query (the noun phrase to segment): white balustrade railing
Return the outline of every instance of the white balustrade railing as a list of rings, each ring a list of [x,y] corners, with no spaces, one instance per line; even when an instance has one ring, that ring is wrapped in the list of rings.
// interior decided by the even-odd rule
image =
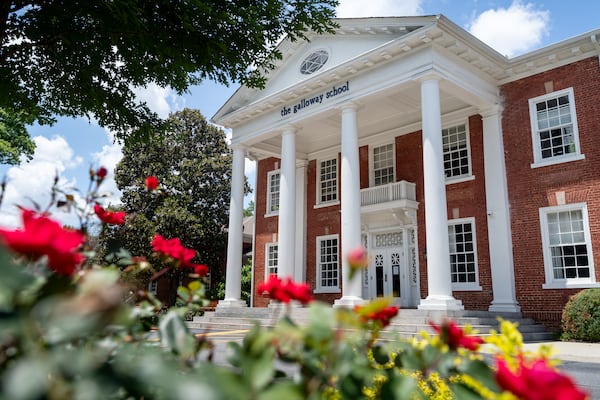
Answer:
[[[362,189],[361,192],[361,206],[366,206],[400,200],[409,200],[416,201],[416,193],[415,184],[413,183],[402,180],[394,183]]]

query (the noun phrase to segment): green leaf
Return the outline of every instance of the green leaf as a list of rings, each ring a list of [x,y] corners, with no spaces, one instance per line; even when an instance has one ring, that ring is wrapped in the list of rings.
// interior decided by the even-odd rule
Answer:
[[[388,352],[385,350],[380,346],[375,346],[372,350],[373,356],[375,360],[378,364],[386,364],[390,359]]]
[[[497,384],[495,377],[495,373],[488,364],[481,360],[464,360],[458,368],[459,371],[471,376],[483,384],[489,389],[499,393],[501,391]]]
[[[187,326],[181,317],[175,311],[170,311],[160,319],[159,329],[161,340],[161,344],[176,354],[184,355],[188,356],[193,354],[195,345],[195,338],[190,332]]]
[[[480,400],[484,398],[479,394],[469,387],[461,383],[449,383],[448,385],[455,395],[454,398],[464,400]]]
[[[261,400],[303,400],[305,397],[302,391],[301,386],[292,382],[278,382],[273,385],[267,388],[259,394],[258,399]]]
[[[381,388],[381,399],[413,399],[424,398],[422,392],[418,387],[417,382],[413,377],[399,374],[397,371],[393,371],[388,375],[388,379]]]

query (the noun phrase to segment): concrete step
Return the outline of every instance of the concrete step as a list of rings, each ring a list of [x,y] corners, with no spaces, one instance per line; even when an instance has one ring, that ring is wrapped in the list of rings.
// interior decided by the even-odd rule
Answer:
[[[438,323],[445,319],[451,319],[459,326],[463,327],[468,325],[481,336],[489,335],[492,330],[499,330],[498,316],[517,323],[525,342],[552,340],[552,334],[546,330],[544,326],[537,324],[531,319],[524,318],[519,314],[512,313],[506,314],[493,313],[482,311],[468,311],[442,312],[411,309],[402,309],[398,315],[385,330],[385,337],[412,337],[423,331],[435,333],[429,322],[434,321]],[[257,323],[263,326],[274,326],[285,310],[275,306],[263,308],[230,308],[218,309],[212,312],[206,312],[203,316],[197,317],[187,324],[192,330],[208,332],[218,330],[243,330],[250,329]],[[291,318],[299,325],[307,324],[309,320],[309,308],[293,307],[290,311]]]

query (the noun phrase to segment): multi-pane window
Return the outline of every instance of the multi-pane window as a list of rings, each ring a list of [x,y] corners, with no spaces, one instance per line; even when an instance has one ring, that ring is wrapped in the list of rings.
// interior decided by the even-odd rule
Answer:
[[[559,209],[554,212],[550,211],[545,212],[542,217],[545,218],[547,233],[546,242],[547,250],[546,252],[550,259],[546,262],[551,266],[551,279],[558,280],[591,279],[591,257],[587,231],[587,218],[584,219],[584,208],[570,208]]]
[[[470,175],[470,162],[468,136],[465,123],[461,125],[448,128],[442,130],[443,152],[444,169],[446,178],[452,178]]]
[[[279,209],[280,191],[280,171],[278,170],[276,171],[272,171],[268,173],[268,178],[267,209],[267,214],[273,214],[277,213]]]
[[[455,287],[478,285],[478,279],[476,249],[474,222],[473,218],[449,221],[448,229],[451,275],[451,281]]]
[[[319,166],[319,202],[322,203],[337,201],[337,179],[338,175],[337,170],[337,157],[332,159],[320,161]]]
[[[373,185],[376,186],[383,185],[394,182],[394,144],[388,144],[383,146],[373,147]]]
[[[530,111],[534,148],[534,160],[539,163],[551,160],[559,160],[570,159],[579,154],[578,132],[572,88],[549,94],[529,100]]]
[[[272,274],[277,274],[278,260],[278,244],[274,243],[270,243],[266,245],[265,266],[266,278]]]
[[[339,262],[338,235],[328,235],[328,236],[317,237],[317,288],[323,290],[339,290]]]

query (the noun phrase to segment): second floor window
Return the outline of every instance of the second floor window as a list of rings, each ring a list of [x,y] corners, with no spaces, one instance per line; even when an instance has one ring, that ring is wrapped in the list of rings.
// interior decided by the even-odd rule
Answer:
[[[325,203],[337,201],[337,179],[338,175],[337,170],[337,157],[332,159],[320,161],[319,166],[319,192],[318,199],[319,203]]]
[[[279,209],[280,189],[280,170],[268,172],[267,193],[267,214],[277,214]]]
[[[394,144],[388,144],[382,146],[374,147],[372,154],[373,162],[372,175],[373,181],[372,179],[373,186],[385,185],[395,181],[394,174]]]
[[[577,159],[581,158],[579,144],[577,123],[574,100],[573,89],[570,88],[528,100],[530,112],[534,153],[534,164],[545,165]]]
[[[462,177],[470,175],[470,161],[468,136],[465,124],[460,125],[448,128],[442,130],[443,152],[444,169],[445,175],[447,179],[451,178]]]

